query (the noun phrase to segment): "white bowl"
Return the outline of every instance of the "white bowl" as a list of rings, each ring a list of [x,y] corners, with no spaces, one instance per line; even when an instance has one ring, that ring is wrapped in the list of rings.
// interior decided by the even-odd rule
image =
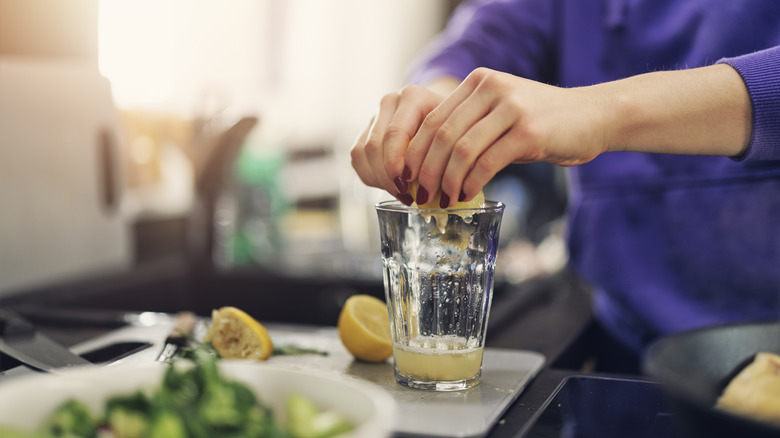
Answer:
[[[338,374],[286,369],[257,362],[222,360],[219,366],[222,373],[226,376],[242,382],[252,389],[261,401],[272,408],[277,416],[284,418],[284,403],[289,394],[299,394],[309,398],[322,409],[331,409],[343,415],[357,426],[348,437],[386,437],[391,434],[395,412],[395,402],[387,392],[373,383]],[[138,389],[150,389],[158,386],[166,366],[159,363],[82,368],[67,370],[57,374],[36,374],[16,378],[0,384],[0,426],[33,431],[62,403],[71,397],[84,402],[96,413],[100,413],[104,402],[111,396],[130,393]]]

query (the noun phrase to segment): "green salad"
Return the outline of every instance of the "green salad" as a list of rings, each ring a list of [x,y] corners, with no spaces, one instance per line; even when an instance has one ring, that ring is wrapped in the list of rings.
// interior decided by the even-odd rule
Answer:
[[[150,392],[139,391],[112,397],[105,402],[102,412],[94,413],[83,403],[75,399],[68,400],[59,406],[37,432],[26,432],[0,428],[0,437],[7,438],[93,437],[98,438],[305,438],[326,438],[349,432],[354,426],[339,413],[320,409],[308,398],[295,394],[289,395],[285,403],[287,421],[283,425],[277,416],[245,384],[227,378],[219,372],[218,357],[206,349],[193,349],[187,358],[179,359],[169,364],[159,386]]]

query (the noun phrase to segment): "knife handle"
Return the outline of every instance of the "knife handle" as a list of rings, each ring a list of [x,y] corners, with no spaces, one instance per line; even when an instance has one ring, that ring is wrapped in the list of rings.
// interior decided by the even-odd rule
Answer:
[[[158,354],[156,360],[159,362],[167,362],[173,359],[178,353],[180,348],[186,347],[189,343],[188,336],[193,332],[195,325],[198,321],[198,316],[191,312],[178,312],[174,318],[174,326],[166,338],[163,348]]]
[[[197,316],[191,312],[178,312],[174,318],[174,326],[167,339],[169,342],[186,344],[188,340],[187,338],[193,331],[198,321]]]

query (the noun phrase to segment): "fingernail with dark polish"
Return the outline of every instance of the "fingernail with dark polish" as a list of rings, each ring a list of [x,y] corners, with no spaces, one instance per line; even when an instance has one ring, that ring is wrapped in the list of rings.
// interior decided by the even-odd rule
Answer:
[[[450,197],[445,193],[443,191],[440,197],[440,201],[439,204],[440,208],[445,209],[449,206],[450,201]]]
[[[466,196],[464,192],[461,192],[458,198],[458,202],[463,202],[466,198]]]
[[[394,182],[396,186],[401,194],[406,194],[408,191],[408,183],[400,177],[395,177]]]
[[[407,206],[411,206],[413,204],[414,200],[411,195],[407,194],[400,194],[397,198],[400,202]]]
[[[422,205],[426,203],[428,199],[428,193],[426,189],[422,186],[419,186],[418,189],[416,197],[416,201],[418,205]]]
[[[408,166],[404,166],[404,168],[402,172],[402,176],[401,177],[406,181],[410,180],[411,178],[411,171],[409,167]]]

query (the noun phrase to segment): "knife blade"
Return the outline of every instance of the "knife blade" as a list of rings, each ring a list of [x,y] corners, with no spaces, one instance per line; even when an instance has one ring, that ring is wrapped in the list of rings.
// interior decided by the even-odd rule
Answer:
[[[193,331],[198,320],[198,316],[193,313],[184,311],[177,313],[174,317],[174,327],[165,339],[165,344],[155,360],[162,362],[169,362],[179,353],[181,349],[189,345],[189,337]]]
[[[95,366],[93,363],[72,352],[64,346],[38,331],[35,326],[17,313],[9,309],[0,309],[0,351],[28,366],[42,371],[53,372],[78,366]]]

